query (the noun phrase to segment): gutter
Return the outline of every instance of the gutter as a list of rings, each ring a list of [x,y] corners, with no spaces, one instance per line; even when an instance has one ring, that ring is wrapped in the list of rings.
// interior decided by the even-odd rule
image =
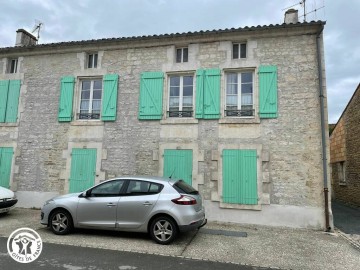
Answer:
[[[326,232],[330,232],[332,229],[330,226],[329,202],[328,195],[329,192],[328,183],[327,156],[326,145],[326,136],[325,117],[324,98],[325,100],[323,89],[323,81],[322,62],[320,40],[323,30],[323,26],[317,34],[316,38],[317,58],[318,65],[319,87],[320,110],[321,120],[321,124],[322,146],[322,151],[323,163],[322,161],[323,169],[323,180],[324,192],[325,214],[325,226]]]

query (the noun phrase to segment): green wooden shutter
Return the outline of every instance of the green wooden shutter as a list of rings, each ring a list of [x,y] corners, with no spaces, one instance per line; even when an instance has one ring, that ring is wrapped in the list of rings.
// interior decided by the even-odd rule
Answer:
[[[8,93],[6,113],[5,122],[17,122],[18,110],[19,99],[20,93],[21,81],[19,80],[10,80]]]
[[[139,111],[138,118],[141,120],[157,120],[162,118],[162,114],[163,110],[162,106],[163,92],[163,80],[164,76],[163,72],[145,72],[141,74],[140,90],[139,105]]]
[[[182,179],[187,183],[191,185],[192,183],[192,169],[193,157],[192,150],[182,150],[164,149],[164,171],[163,173],[164,177],[170,177],[174,179]]]
[[[213,119],[220,119],[220,83],[221,73],[220,69],[213,69],[203,70],[201,69],[197,71],[196,94],[196,118]]]
[[[0,148],[0,186],[7,188],[10,188],[10,180],[11,168],[13,153],[13,148],[11,147],[2,147],[4,148]]]
[[[201,69],[198,69],[196,73],[196,111],[195,118],[201,119],[204,118],[204,84],[205,70]]]
[[[258,204],[257,187],[257,155],[256,150],[243,150],[225,149],[223,152],[223,203],[242,204],[249,204],[251,205]]]
[[[0,80],[0,122],[5,122],[6,111],[7,105],[8,94],[9,84],[9,80]]]
[[[96,149],[85,149],[75,148],[72,149],[71,160],[70,185],[69,192],[71,193],[84,191],[94,185],[95,180],[96,168]]]
[[[74,92],[75,78],[71,76],[67,77],[63,77],[61,80],[60,100],[59,105],[58,121],[61,122],[69,122],[72,120],[73,112],[73,98]]]
[[[258,74],[259,74],[259,98],[260,102],[259,109],[260,118],[278,118],[278,108],[277,85],[277,66],[260,66]]]
[[[105,75],[103,80],[104,84],[103,91],[102,112],[101,119],[104,121],[115,121],[116,119],[117,107],[117,103],[118,81],[118,77],[120,77],[116,74],[109,74]]]

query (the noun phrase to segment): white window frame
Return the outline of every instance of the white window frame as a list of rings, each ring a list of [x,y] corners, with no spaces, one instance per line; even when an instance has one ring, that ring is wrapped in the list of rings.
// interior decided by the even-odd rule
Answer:
[[[103,97],[104,87],[103,82],[103,78],[101,77],[82,77],[84,78],[79,78],[78,96],[79,102],[78,100],[77,116],[77,120],[86,120],[97,121],[101,120],[101,116]],[[93,118],[89,117],[85,118],[80,118],[81,112],[81,106],[82,96],[81,98],[82,92],[82,86],[84,81],[90,81],[90,92],[88,113],[89,115],[93,113],[92,106],[94,99],[93,100],[94,85],[94,81],[101,81],[102,86],[101,91],[101,96],[99,114],[99,118]]]
[[[195,99],[194,101],[195,95],[195,74],[191,73],[182,73],[180,74],[169,74],[168,77],[168,96],[167,100],[168,106],[167,104],[168,112],[168,117],[171,118],[194,118],[195,112]],[[189,111],[183,111],[183,100],[184,94],[183,96],[184,86],[183,81],[185,76],[190,76],[193,78],[192,91],[192,105],[191,116],[183,116],[182,113],[179,113],[179,116],[170,116],[170,107],[171,87],[171,77],[180,77],[179,94],[179,112],[191,112]]]
[[[232,59],[246,59],[247,57],[248,52],[247,51],[247,43],[245,42],[241,42],[237,43],[233,43],[232,48]],[[234,46],[237,45],[238,45],[238,52],[237,50],[238,57],[234,57]],[[245,47],[245,57],[241,57],[241,52],[242,52],[241,48],[243,44]]]
[[[176,63],[185,63],[189,61],[189,48],[187,47],[179,47],[175,48],[175,59]],[[180,49],[181,53],[181,57],[180,61],[178,61],[177,56],[177,54]],[[185,48],[187,51],[187,58],[185,62],[184,60],[184,52]]]
[[[256,113],[255,106],[255,86],[254,88],[255,82],[255,74],[254,70],[229,70],[225,72],[225,90],[224,97],[225,95],[224,102],[224,111],[225,109],[224,116],[227,118],[232,118],[236,117],[241,118],[255,118]],[[237,110],[240,111],[242,110],[242,91],[241,84],[242,86],[241,74],[244,73],[251,73],[252,75],[252,108],[253,114],[250,116],[244,116],[238,115],[240,116],[235,116],[227,115],[226,111],[227,111],[228,104],[227,106],[227,101],[228,93],[227,95],[228,79],[228,74],[234,74],[236,73],[237,75],[237,80],[238,78],[237,85],[238,85],[237,92]]]
[[[98,64],[98,53],[88,53],[87,56],[87,68],[91,69],[96,68],[97,68]],[[92,60],[90,61],[91,56],[92,56]],[[96,62],[95,61],[96,58]],[[96,64],[96,67],[95,65]]]
[[[9,59],[9,70],[8,68],[9,73],[13,74],[16,73],[17,73],[18,69],[18,58],[11,58],[13,59]],[[13,64],[14,62],[14,66]]]

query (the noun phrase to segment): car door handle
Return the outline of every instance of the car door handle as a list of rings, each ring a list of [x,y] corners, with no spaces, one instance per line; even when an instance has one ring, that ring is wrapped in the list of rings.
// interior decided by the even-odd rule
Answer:
[[[144,203],[143,204],[143,205],[148,206],[152,205],[153,204],[147,201]]]
[[[107,206],[112,207],[117,205],[113,203],[108,203]]]

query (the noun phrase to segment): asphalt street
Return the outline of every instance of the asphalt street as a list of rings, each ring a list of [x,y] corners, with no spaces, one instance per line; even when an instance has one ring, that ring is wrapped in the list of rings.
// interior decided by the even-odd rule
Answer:
[[[234,269],[241,270],[265,270],[271,268],[263,268],[227,263],[208,261],[196,260],[179,257],[169,256],[164,256],[118,251],[82,247],[68,246],[44,243],[43,249],[39,258],[31,263],[25,264],[16,262],[8,255],[6,245],[8,239],[0,236],[0,263],[1,269],[12,270],[33,269],[31,270],[44,269],[53,269],[80,270],[84,269],[95,270],[131,270],[154,269],[159,270],[163,269],[180,270],[188,269],[197,270],[213,269],[230,270]]]
[[[360,235],[360,208],[351,207],[343,204],[342,203],[337,201],[333,201],[332,203],[332,207],[334,218],[334,225],[342,231],[347,234],[355,234]]]

